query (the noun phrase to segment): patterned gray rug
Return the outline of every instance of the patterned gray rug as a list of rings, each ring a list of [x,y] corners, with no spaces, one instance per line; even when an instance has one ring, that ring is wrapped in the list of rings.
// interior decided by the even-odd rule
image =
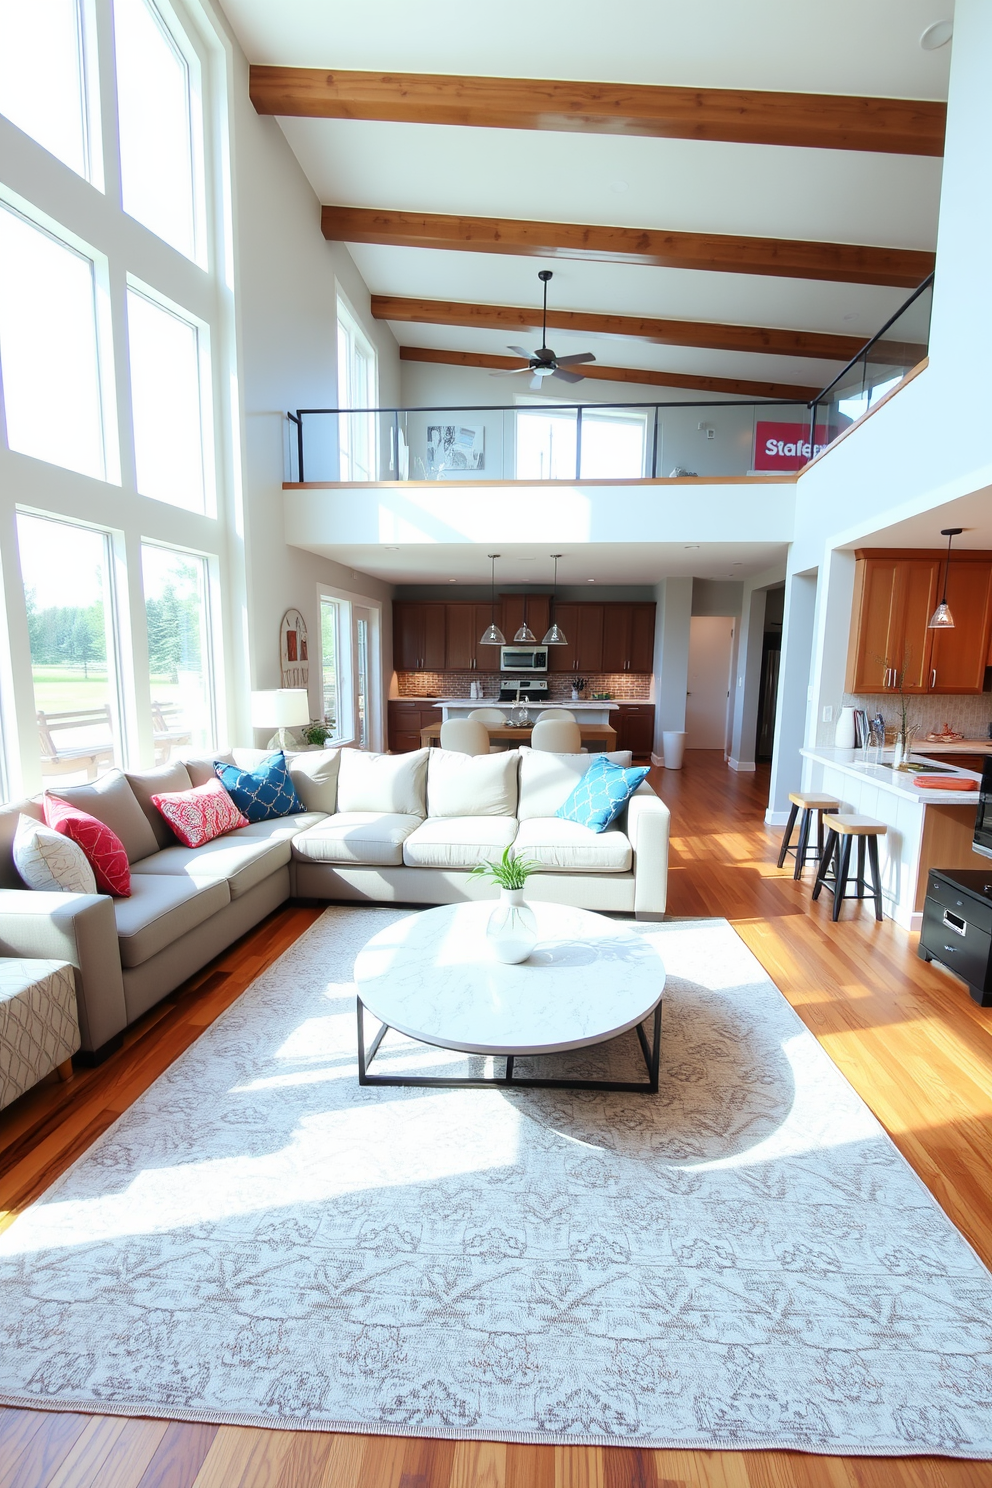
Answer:
[[[790,1448],[824,1453],[992,1456],[992,1278],[725,921],[686,921],[639,928],[656,939],[668,968],[661,1095],[358,1088],[351,968],[358,949],[396,910],[332,907],[0,1241],[0,1401],[11,1405],[275,1426],[531,1441],[723,1448]],[[379,1057],[397,1068],[460,1069],[469,1061],[389,1036]],[[640,1071],[634,1035],[568,1061],[585,1072]]]

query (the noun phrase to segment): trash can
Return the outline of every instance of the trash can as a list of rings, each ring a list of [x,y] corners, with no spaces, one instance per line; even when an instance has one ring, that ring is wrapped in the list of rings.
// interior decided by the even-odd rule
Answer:
[[[663,731],[664,768],[676,770],[682,768],[686,737],[686,733],[681,731]]]

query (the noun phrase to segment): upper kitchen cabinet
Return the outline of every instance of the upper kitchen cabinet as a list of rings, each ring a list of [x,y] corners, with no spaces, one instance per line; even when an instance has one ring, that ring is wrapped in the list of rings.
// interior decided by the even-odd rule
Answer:
[[[490,624],[493,611],[490,603],[459,602],[446,604],[446,669],[454,671],[498,671],[500,666],[500,649],[498,645],[480,644],[480,639]],[[495,614],[496,624],[503,629],[498,605]]]
[[[549,671],[553,673],[599,673],[603,671],[603,642],[604,606],[596,603],[566,602],[555,605],[555,619],[567,638],[567,644],[548,647]]]
[[[536,643],[541,643],[549,627],[550,594],[502,594],[500,600],[502,618],[501,627],[508,644],[513,644],[516,633],[525,620],[536,639]]]
[[[611,603],[604,604],[603,653],[602,670],[608,674],[626,671],[647,674],[653,672],[655,617],[656,606],[653,602]]]
[[[928,623],[943,590],[945,555],[936,551],[866,551],[858,552],[846,687],[852,693],[898,692],[913,693],[973,694],[983,692],[992,624],[992,554],[972,552],[952,557],[947,579],[948,602],[955,621],[953,629],[930,630]]]
[[[417,601],[396,601],[393,605],[393,665],[397,671],[444,671],[446,663],[446,604]]]

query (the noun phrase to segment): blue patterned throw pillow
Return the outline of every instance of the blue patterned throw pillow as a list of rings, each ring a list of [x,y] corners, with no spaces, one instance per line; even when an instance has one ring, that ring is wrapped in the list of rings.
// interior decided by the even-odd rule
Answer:
[[[224,761],[215,761],[215,771],[227,791],[250,824],[304,812],[305,808],[297,794],[288,771],[284,753],[280,751],[264,759],[251,773]]]
[[[562,806],[556,812],[557,817],[583,825],[598,833],[603,831],[620,815],[630,797],[649,773],[649,767],[623,768],[603,756],[595,759]]]

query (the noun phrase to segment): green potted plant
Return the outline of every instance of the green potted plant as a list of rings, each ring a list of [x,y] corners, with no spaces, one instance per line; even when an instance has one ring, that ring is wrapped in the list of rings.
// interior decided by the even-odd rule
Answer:
[[[514,854],[512,848],[508,846],[498,861],[478,863],[471,872],[470,877],[488,878],[500,887],[500,901],[490,917],[487,928],[487,937],[493,953],[497,959],[507,964],[517,964],[527,959],[537,942],[537,923],[534,911],[522,900],[527,878],[540,866],[534,861]]]
[[[301,733],[306,744],[312,747],[322,748],[333,733],[325,720],[315,720],[302,728]]]

